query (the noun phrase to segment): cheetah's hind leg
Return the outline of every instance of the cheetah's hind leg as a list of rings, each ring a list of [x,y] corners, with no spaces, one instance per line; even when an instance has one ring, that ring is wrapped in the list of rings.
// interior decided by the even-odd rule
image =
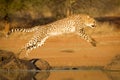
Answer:
[[[30,56],[28,54],[34,49],[35,49],[41,46],[45,43],[46,39],[48,39],[49,36],[41,35],[43,36],[37,36],[35,39],[37,40],[32,40],[37,42],[31,42],[31,40],[28,44],[27,42],[26,49],[26,56]]]

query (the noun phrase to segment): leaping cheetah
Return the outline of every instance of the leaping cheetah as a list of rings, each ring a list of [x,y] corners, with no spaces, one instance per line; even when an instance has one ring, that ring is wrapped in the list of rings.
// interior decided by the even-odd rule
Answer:
[[[47,39],[52,36],[60,35],[66,33],[74,33],[76,34],[85,40],[90,43],[94,46],[96,46],[96,44],[95,40],[90,37],[85,33],[84,28],[87,27],[93,28],[96,27],[96,23],[95,19],[87,15],[83,14],[79,14],[77,15],[73,15],[63,19],[53,22],[53,23],[41,26],[36,26],[32,28],[28,29],[16,29],[18,28],[10,30],[8,33],[9,34],[13,32],[21,31],[22,32],[30,32],[35,31],[35,33],[33,37],[32,37],[28,43],[26,43],[24,47],[22,47],[20,52],[19,53],[20,55],[21,51],[26,50],[26,55],[28,55],[28,53],[34,49],[35,49],[43,45],[46,40]]]

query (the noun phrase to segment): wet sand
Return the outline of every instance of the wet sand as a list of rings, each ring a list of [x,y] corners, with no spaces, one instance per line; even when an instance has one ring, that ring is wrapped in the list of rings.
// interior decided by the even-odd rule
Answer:
[[[120,54],[120,35],[116,33],[113,35],[107,35],[109,34],[101,35],[92,35],[92,37],[97,41],[97,45],[98,46],[94,47],[89,43],[88,43],[79,37],[79,36],[71,34],[57,36],[49,38],[43,46],[36,49],[32,51],[29,55],[30,56],[26,56],[24,51],[20,56],[20,58],[22,58],[27,57],[28,59],[37,58],[41,58],[47,61],[51,66],[56,67],[70,66],[74,67],[87,66],[104,66],[111,62],[111,59],[115,56],[119,54]],[[9,38],[4,38],[0,39],[0,49],[12,51],[16,53],[17,53],[22,46],[29,40],[31,36],[29,36],[31,34],[27,34],[28,38],[27,36],[27,38],[21,36],[20,38],[19,35],[20,34],[17,34],[13,35]]]

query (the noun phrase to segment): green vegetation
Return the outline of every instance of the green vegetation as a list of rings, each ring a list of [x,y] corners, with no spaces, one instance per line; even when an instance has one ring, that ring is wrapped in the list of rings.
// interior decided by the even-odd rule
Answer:
[[[54,18],[55,20],[63,18],[72,14],[76,14],[83,13],[88,14],[95,17],[102,16],[115,15],[119,15],[120,13],[120,0],[0,0],[0,20],[7,20],[9,23],[9,21],[13,23],[17,23],[19,22],[21,24],[20,22],[23,21],[29,22],[33,20],[40,20],[44,18]],[[2,26],[0,22],[0,30]],[[42,21],[40,22],[44,22],[46,21]],[[4,18],[8,17],[7,18],[7,19]]]
[[[6,14],[13,15],[17,14],[19,12],[24,12],[24,14],[27,14],[31,16],[32,15],[37,16],[39,15],[37,14],[44,15],[46,11],[47,12],[51,13],[51,15],[56,17],[59,16],[63,17],[71,14],[86,13],[94,16],[94,15],[96,16],[105,14],[109,13],[115,9],[118,8],[120,8],[120,0],[113,0],[115,1],[111,0],[0,0],[0,17],[4,17]]]

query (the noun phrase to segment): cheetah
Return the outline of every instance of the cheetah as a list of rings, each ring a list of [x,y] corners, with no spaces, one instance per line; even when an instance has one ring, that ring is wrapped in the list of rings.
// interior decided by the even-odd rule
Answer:
[[[89,16],[90,15],[82,14],[76,14],[78,15],[73,15],[63,19],[53,22],[52,23],[40,26],[36,26],[32,28],[26,29],[13,29],[8,32],[8,34],[11,34],[13,32],[18,32],[16,31],[25,32],[33,32],[33,31],[35,32],[33,36],[28,42],[28,43],[25,44],[24,47],[22,47],[19,53],[20,54],[24,49],[26,52],[27,57],[29,52],[30,53],[33,49],[39,48],[38,47],[42,46],[49,37],[54,36],[61,35],[67,33],[74,33],[81,37],[81,38],[85,40],[89,43],[90,43],[94,46],[96,46],[96,41],[85,33],[84,28],[87,27],[94,28],[96,27],[96,23],[95,19]]]

